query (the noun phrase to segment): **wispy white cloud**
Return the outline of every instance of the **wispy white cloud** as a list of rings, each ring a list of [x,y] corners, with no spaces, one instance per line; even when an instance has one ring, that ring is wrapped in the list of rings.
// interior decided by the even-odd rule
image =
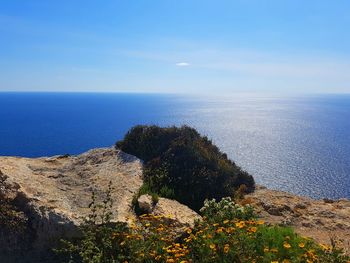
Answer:
[[[185,67],[190,66],[190,64],[186,62],[179,62],[174,65],[181,67]]]

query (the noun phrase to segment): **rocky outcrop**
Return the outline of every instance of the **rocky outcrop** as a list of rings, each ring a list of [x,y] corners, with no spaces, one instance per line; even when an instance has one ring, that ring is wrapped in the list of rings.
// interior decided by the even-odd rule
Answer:
[[[180,232],[184,229],[190,227],[194,227],[195,220],[200,220],[201,216],[186,206],[174,200],[163,198],[159,198],[155,203],[150,195],[143,195],[139,197],[138,202],[139,207],[143,212],[157,216],[163,216],[173,220],[178,229],[178,232]]]
[[[6,194],[26,216],[31,233],[30,245],[33,251],[42,251],[51,246],[53,241],[63,237],[67,237],[77,235],[77,227],[90,212],[89,207],[93,191],[95,194],[97,203],[103,199],[111,181],[113,189],[111,195],[113,201],[112,212],[112,221],[124,221],[134,216],[131,206],[131,200],[142,184],[142,162],[137,158],[112,148],[104,148],[92,150],[77,156],[57,156],[45,158],[0,157],[0,169],[6,177]],[[23,258],[21,262],[25,262]]]
[[[0,253],[5,249],[14,251],[21,240],[26,242],[24,254],[12,253],[19,256],[20,260],[8,260],[0,254],[1,262],[49,262],[42,259],[40,253],[51,246],[61,237],[68,237],[78,235],[77,228],[90,212],[89,207],[93,191],[99,204],[104,198],[110,182],[112,182],[111,198],[114,202],[112,206],[112,221],[132,221],[136,217],[132,208],[132,199],[138,192],[142,184],[142,162],[135,157],[112,148],[93,149],[78,156],[57,156],[45,158],[0,157],[0,169],[6,178],[6,184],[0,185],[0,197],[10,200],[12,204],[19,208],[18,218],[22,218],[28,227],[27,233],[12,237],[0,228]],[[350,252],[350,201],[345,199],[335,201],[327,199],[323,200],[315,200],[290,194],[284,192],[271,190],[258,186],[255,192],[245,196],[242,202],[253,204],[261,217],[268,223],[288,225],[292,226],[302,235],[311,237],[322,243],[329,243],[330,237],[335,237],[343,240],[342,246]],[[194,219],[200,219],[199,215],[187,207],[175,201],[162,198],[153,201],[150,195],[143,195],[138,200],[138,207],[145,212],[155,215],[171,217],[179,234],[183,229],[193,226]]]
[[[253,204],[260,217],[270,224],[278,224],[291,226],[301,235],[310,237],[321,243],[329,244],[331,239],[342,240],[341,246],[350,252],[350,200],[345,199],[335,200],[326,199],[322,200],[315,200],[305,197],[298,196],[281,191],[271,190],[258,185],[254,193],[248,194],[242,202]]]

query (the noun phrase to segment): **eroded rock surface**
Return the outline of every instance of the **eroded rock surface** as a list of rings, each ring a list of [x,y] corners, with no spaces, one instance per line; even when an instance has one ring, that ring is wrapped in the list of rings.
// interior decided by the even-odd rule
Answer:
[[[350,200],[345,199],[335,200],[315,200],[305,197],[298,196],[280,191],[271,190],[264,187],[258,186],[256,191],[246,196],[244,202],[252,203],[257,209],[258,214],[268,223],[275,224],[289,225],[294,227],[297,232],[304,236],[312,237],[320,243],[329,244],[331,237],[343,241],[341,245],[350,253]]]
[[[201,216],[197,214],[197,213],[186,206],[180,203],[175,200],[172,200],[164,198],[159,198],[155,204],[150,195],[143,195],[139,197],[138,202],[140,209],[147,213],[157,216],[163,216],[169,218],[173,220],[178,229],[178,232],[180,232],[184,229],[190,227],[194,227],[195,220],[201,219]]]
[[[142,162],[137,158],[112,148],[93,149],[78,156],[58,156],[47,158],[0,157],[0,169],[7,178],[7,185],[11,187],[9,193],[28,218],[31,230],[34,231],[32,245],[36,250],[44,249],[53,240],[57,240],[57,237],[76,235],[76,228],[89,213],[89,206],[93,190],[96,195],[97,203],[102,200],[110,182],[112,182],[113,216],[113,221],[124,221],[133,216],[131,205],[132,198],[142,184]]]

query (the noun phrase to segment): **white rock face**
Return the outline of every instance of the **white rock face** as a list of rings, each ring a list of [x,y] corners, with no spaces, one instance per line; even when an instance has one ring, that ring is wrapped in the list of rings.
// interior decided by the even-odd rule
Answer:
[[[160,215],[167,216],[173,219],[179,225],[185,227],[193,227],[194,225],[194,221],[196,220],[200,220],[201,218],[202,217],[188,207],[180,203],[175,200],[172,200],[164,198],[159,198],[159,200],[155,206],[152,212],[155,215]]]
[[[152,197],[149,195],[143,195],[139,197],[138,202],[140,209],[146,213],[148,213],[157,216],[161,215],[162,216],[170,218],[174,222],[178,229],[176,231],[180,233],[184,228],[193,227],[195,220],[200,220],[201,216],[197,214],[197,213],[186,206],[174,200],[164,198],[160,198],[156,204],[153,204]]]
[[[7,182],[10,186],[11,191],[10,195],[17,200],[21,208],[29,218],[31,227],[34,233],[33,247],[37,249],[46,246],[58,236],[70,236],[76,234],[76,228],[90,212],[88,206],[91,201],[92,191],[96,194],[97,204],[102,200],[110,182],[112,182],[113,217],[113,221],[124,221],[134,216],[131,207],[131,200],[142,184],[142,162],[137,158],[112,148],[93,149],[78,156],[58,156],[47,158],[0,157],[0,171],[8,177]]]

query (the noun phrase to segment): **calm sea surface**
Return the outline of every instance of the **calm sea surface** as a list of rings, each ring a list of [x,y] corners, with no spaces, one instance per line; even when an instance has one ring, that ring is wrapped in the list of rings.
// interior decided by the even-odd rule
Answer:
[[[0,93],[0,155],[11,155],[32,157],[62,154],[78,154],[91,148],[109,146],[121,138],[130,127],[137,124],[179,125],[186,124],[195,127],[203,134],[207,135],[242,168],[253,174],[257,183],[273,188],[318,198],[331,198],[350,197],[350,95],[334,95],[292,98],[275,98],[243,96],[220,98],[188,97],[165,95],[121,94],[40,93],[39,93]]]

